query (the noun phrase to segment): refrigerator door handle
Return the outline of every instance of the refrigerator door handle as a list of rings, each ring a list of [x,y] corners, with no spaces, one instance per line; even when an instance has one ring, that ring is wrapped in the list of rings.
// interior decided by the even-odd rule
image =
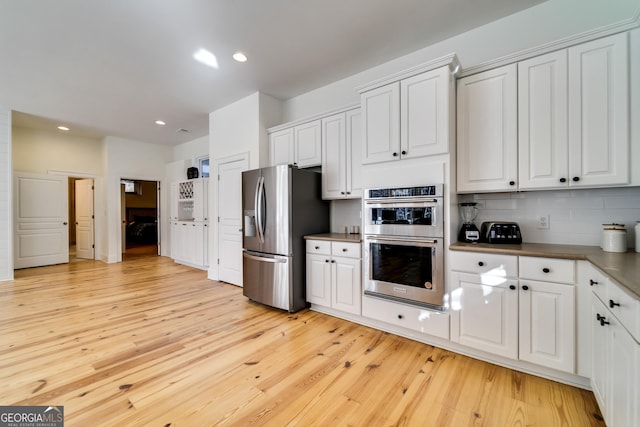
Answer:
[[[257,226],[259,237],[261,243],[265,243],[264,230],[264,219],[265,215],[264,208],[264,178],[262,175],[258,180],[258,187],[256,200],[257,200],[256,208],[257,220]]]
[[[277,263],[286,263],[288,259],[284,258],[273,258],[269,257],[259,256],[252,255],[246,252],[243,252],[243,257],[253,260],[262,262]]]
[[[256,233],[259,241],[263,244],[264,240],[262,235],[261,224],[260,197],[261,192],[260,191],[261,185],[261,181],[262,177],[259,177],[256,183],[256,186],[254,194],[254,198],[255,218],[254,220],[256,228]]]

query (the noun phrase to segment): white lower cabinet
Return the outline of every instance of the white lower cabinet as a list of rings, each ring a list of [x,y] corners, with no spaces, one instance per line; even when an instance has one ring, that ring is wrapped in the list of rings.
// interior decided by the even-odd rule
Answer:
[[[365,296],[362,302],[362,315],[365,317],[408,329],[414,331],[431,335],[445,339],[449,339],[449,314],[396,302],[384,300],[378,298]]]
[[[208,223],[199,221],[172,221],[170,230],[171,234],[171,256],[175,262],[202,269],[208,268]]]
[[[575,278],[575,261],[512,256],[477,253],[462,253],[452,252],[451,266],[455,269],[467,271],[453,271],[451,275],[451,340],[470,347],[508,358],[526,361],[569,373],[575,373],[575,287],[572,282],[566,283],[545,282],[541,279],[568,278]]]
[[[640,425],[640,370],[640,346],[635,323],[640,315],[640,302],[621,291],[617,284],[608,279],[608,294],[604,301],[594,292],[592,296],[592,363],[591,385],[608,427],[628,427]],[[631,314],[631,319],[626,319],[624,313]]]
[[[315,240],[307,240],[306,266],[306,289],[308,302],[342,311],[347,313],[361,315],[361,248],[359,243]]]

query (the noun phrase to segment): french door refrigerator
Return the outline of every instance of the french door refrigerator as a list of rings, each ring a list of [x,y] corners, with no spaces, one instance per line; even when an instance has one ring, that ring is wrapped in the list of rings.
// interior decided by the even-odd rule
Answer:
[[[305,270],[305,235],[328,232],[330,228],[329,221],[329,204],[321,199],[321,175],[317,172],[288,165],[281,165],[247,171],[242,173],[243,247],[243,294],[251,300],[291,312],[297,311],[307,306],[306,299]]]

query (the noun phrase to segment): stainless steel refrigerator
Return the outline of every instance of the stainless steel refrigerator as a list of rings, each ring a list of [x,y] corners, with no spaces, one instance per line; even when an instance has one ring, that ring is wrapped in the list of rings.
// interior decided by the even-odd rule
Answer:
[[[242,198],[243,222],[243,294],[254,301],[291,312],[297,311],[307,306],[305,278],[305,235],[328,232],[330,228],[329,219],[329,204],[321,199],[321,173],[305,169],[298,169],[290,165],[282,165],[243,172],[242,177],[243,194]]]

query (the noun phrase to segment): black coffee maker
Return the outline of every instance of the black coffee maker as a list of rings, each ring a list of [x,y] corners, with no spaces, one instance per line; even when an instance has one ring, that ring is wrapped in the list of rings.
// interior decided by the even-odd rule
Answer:
[[[480,238],[480,233],[478,228],[473,222],[477,215],[477,203],[471,202],[460,203],[459,207],[461,216],[463,223],[460,229],[458,237],[458,241],[463,242],[478,242]]]

